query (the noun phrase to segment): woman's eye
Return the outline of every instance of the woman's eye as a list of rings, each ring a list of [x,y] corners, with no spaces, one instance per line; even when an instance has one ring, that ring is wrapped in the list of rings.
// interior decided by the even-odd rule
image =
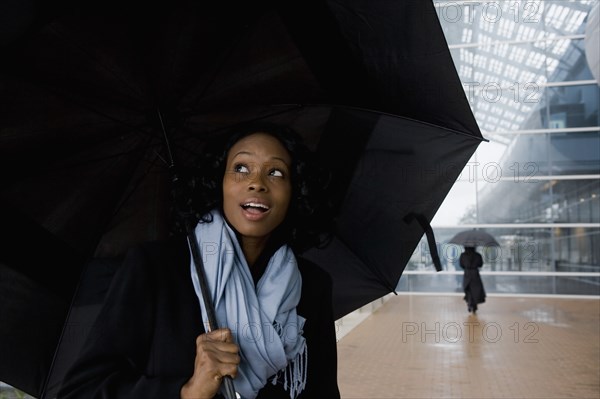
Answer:
[[[243,164],[236,164],[234,167],[234,171],[238,173],[249,173],[249,170],[247,166]]]
[[[280,177],[284,177],[284,173],[280,170],[278,169],[274,169],[269,172],[269,176]]]

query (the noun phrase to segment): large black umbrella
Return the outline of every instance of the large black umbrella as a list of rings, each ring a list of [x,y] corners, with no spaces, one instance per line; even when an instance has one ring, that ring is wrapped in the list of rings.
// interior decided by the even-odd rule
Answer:
[[[325,249],[312,249],[303,255],[330,272],[334,280],[335,316],[339,317],[394,290],[406,264],[425,230],[433,243],[428,224],[482,138],[453,65],[433,4],[426,1],[311,1],[267,2],[119,1],[86,2],[86,7],[68,2],[38,2],[32,1],[4,2],[1,44],[3,53],[0,81],[0,168],[3,177],[0,192],[0,289],[2,293],[0,336],[0,379],[37,396],[50,397],[89,327],[121,255],[136,242],[167,237],[170,179],[162,124],[171,139],[171,150],[178,165],[186,165],[201,153],[205,140],[238,123],[261,119],[292,125],[332,168],[337,215],[335,240]]]

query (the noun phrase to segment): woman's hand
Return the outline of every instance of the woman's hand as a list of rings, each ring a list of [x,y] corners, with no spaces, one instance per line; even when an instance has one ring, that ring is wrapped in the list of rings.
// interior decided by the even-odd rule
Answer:
[[[196,340],[196,353],[194,369],[194,374],[182,388],[180,392],[181,399],[206,399],[213,398],[216,394],[220,386],[223,376],[230,376],[234,379],[237,374],[237,368],[240,361],[238,346],[233,342],[233,338],[230,330],[226,328],[211,331],[210,333],[199,335]]]

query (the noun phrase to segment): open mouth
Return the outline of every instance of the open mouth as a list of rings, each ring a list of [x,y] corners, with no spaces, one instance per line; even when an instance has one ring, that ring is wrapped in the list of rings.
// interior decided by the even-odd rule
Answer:
[[[253,213],[263,213],[269,210],[270,209],[267,205],[259,203],[252,202],[248,202],[241,205],[242,208],[247,211]]]

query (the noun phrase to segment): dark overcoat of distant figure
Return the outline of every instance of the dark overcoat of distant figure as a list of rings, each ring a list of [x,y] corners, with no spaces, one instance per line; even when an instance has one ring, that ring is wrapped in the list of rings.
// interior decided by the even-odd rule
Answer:
[[[475,247],[465,247],[465,251],[460,255],[459,262],[460,266],[464,269],[463,282],[463,289],[465,293],[464,299],[467,303],[468,311],[475,313],[477,310],[478,304],[485,302],[486,293],[478,270],[483,266],[483,260],[481,254],[475,251]]]

